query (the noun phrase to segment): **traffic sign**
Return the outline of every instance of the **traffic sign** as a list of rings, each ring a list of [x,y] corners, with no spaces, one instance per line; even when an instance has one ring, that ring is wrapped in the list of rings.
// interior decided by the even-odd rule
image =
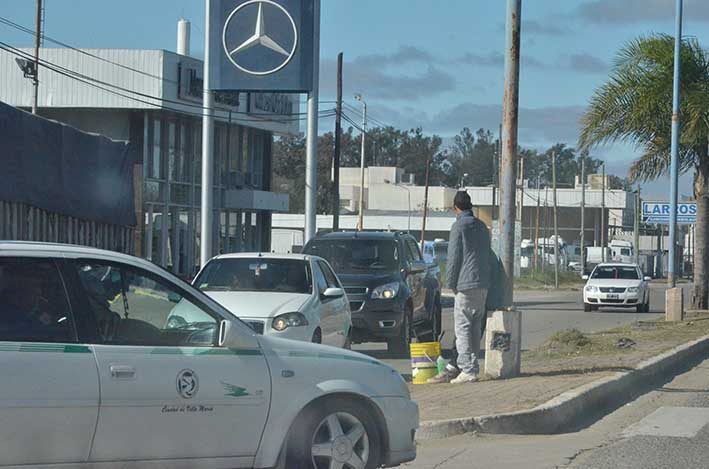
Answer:
[[[669,224],[670,220],[670,202],[643,202],[642,209],[643,223],[664,224]],[[677,203],[677,223],[686,224],[691,224],[696,223],[697,207],[696,202]]]

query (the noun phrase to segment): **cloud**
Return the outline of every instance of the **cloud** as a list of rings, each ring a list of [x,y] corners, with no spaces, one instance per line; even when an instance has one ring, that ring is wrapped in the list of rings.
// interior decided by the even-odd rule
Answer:
[[[652,21],[674,21],[674,0],[594,0],[582,4],[577,7],[575,12],[577,16],[584,20],[598,24],[619,24],[636,23]],[[684,15],[687,21],[709,21],[709,2],[705,0],[684,0]]]
[[[456,83],[453,75],[439,67],[429,52],[412,46],[405,46],[390,54],[371,54],[363,55],[343,64],[343,85],[348,93],[361,92],[370,98],[393,100],[417,100],[421,98],[436,96],[455,89]],[[320,75],[321,93],[332,95],[336,92],[336,60],[324,59],[321,63]],[[399,68],[408,65],[405,71]],[[415,71],[411,71],[412,66]]]
[[[463,127],[497,129],[501,122],[502,110],[500,105],[485,105],[470,103],[462,103],[432,114],[409,108],[400,108],[389,107],[378,104],[376,109],[379,118],[400,128],[423,127],[424,131],[448,136],[457,134]],[[521,108],[519,120],[519,143],[526,146],[542,146],[558,142],[564,142],[575,146],[578,137],[580,118],[586,108],[582,106],[555,106],[536,108]]]
[[[610,65],[601,59],[589,53],[574,53],[576,54],[571,54],[562,58],[561,63],[562,65],[571,70],[579,72],[600,73],[607,73],[610,67]]]
[[[460,63],[468,65],[489,67],[504,68],[504,55],[498,51],[493,51],[487,54],[477,54],[469,52],[458,58],[453,61],[455,63]],[[549,68],[548,65],[535,58],[522,53],[522,65],[534,68]]]

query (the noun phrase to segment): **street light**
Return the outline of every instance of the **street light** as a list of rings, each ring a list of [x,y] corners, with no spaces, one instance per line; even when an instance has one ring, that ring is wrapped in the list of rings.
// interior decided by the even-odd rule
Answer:
[[[354,99],[361,102],[363,106],[363,119],[361,137],[361,174],[359,198],[359,205],[358,228],[359,231],[363,230],[363,205],[364,183],[365,153],[365,140],[367,125],[367,103],[362,98],[361,94],[358,93],[354,95]]]
[[[399,183],[393,183],[388,179],[384,179],[385,184],[389,184],[406,190],[407,191],[408,205],[408,214],[407,229],[407,233],[410,233],[411,223],[411,189]]]
[[[460,184],[460,188],[463,188],[465,186],[465,182],[469,175],[468,173],[464,173],[462,176]]]

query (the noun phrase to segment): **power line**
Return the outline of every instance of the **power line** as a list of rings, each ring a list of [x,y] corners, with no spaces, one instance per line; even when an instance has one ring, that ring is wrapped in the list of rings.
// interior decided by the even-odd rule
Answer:
[[[203,106],[193,103],[185,103],[158,97],[143,93],[99,80],[53,63],[44,59],[40,59],[39,64],[46,68],[66,77],[74,79],[80,82],[112,94],[141,103],[180,113],[201,117],[202,113],[191,112],[183,109],[179,109],[148,101],[144,99],[156,100],[161,103],[169,103],[181,106],[185,106],[205,110]],[[215,116],[217,111],[240,115],[249,115],[251,119],[237,118],[232,118],[232,120],[244,122],[253,122],[253,120],[260,120],[268,122],[281,123],[305,120],[308,113],[292,113],[281,119],[262,116],[241,111],[234,111],[224,108],[216,108],[211,111]],[[30,54],[0,41],[0,49],[25,58],[32,58]],[[335,109],[322,110],[318,117],[326,118],[334,115]],[[146,99],[137,98],[124,93],[130,93]],[[122,92],[115,91],[106,87],[114,88]]]
[[[46,60],[41,59],[38,64],[54,72],[82,83],[112,94],[140,103],[162,108],[166,110],[197,117],[202,117],[202,113],[198,113],[159,104],[135,97],[106,87],[101,85],[110,86],[127,92],[136,94],[157,101],[173,103],[180,105],[191,106],[186,103],[172,101],[157,97],[140,93],[97,80],[66,68],[54,64]],[[252,117],[251,119],[232,117],[231,120],[239,122],[252,122],[255,120],[278,123],[292,122],[305,120],[308,116],[278,119],[270,118],[238,111],[232,111],[221,109],[213,109],[212,113],[216,116],[217,111],[225,112],[229,112],[233,114],[246,114]],[[0,41],[0,49],[10,53],[26,58],[31,58],[30,54]],[[335,110],[324,110],[317,116],[320,118],[326,118],[334,116]],[[191,105],[194,107],[204,108],[198,105]]]

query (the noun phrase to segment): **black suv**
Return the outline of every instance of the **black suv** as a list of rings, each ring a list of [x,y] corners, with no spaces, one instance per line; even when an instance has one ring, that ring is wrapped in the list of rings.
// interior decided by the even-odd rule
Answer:
[[[314,237],[303,249],[303,253],[320,256],[328,260],[344,286],[349,300],[352,313],[352,343],[387,341],[389,352],[399,356],[408,356],[411,339],[415,337],[422,341],[437,340],[441,327],[440,283],[435,269],[425,263],[416,240],[408,234],[391,232],[334,232]]]

